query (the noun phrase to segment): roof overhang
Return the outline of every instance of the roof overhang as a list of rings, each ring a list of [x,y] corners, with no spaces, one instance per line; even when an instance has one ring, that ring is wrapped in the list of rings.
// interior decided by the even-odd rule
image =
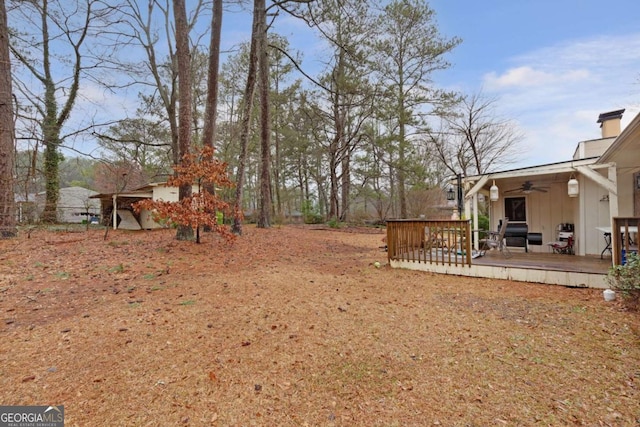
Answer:
[[[132,192],[114,193],[106,193],[98,194],[88,197],[91,198],[106,199],[111,200],[114,196],[118,198],[153,198],[153,192],[143,191],[130,191]]]
[[[559,174],[567,174],[580,172],[584,173],[587,169],[591,170],[610,167],[611,163],[602,163],[598,162],[598,158],[594,158],[582,159],[528,167],[503,171],[494,172],[481,175],[470,176],[463,179],[463,184],[467,184],[469,188],[465,194],[465,199],[484,189],[488,182],[492,180],[501,180],[508,179],[527,178],[535,176]]]
[[[606,151],[599,158],[598,163],[615,163],[619,171],[631,170],[632,171],[637,170],[640,166],[640,114],[638,114],[625,128]]]

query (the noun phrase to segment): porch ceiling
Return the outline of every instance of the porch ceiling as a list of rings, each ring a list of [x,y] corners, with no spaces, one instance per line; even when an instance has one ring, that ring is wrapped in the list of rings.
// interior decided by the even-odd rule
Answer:
[[[527,180],[532,180],[538,185],[557,183],[568,180],[571,174],[578,174],[578,167],[595,167],[599,168],[608,167],[608,164],[596,165],[597,158],[589,158],[580,160],[563,162],[498,172],[468,177],[463,180],[470,187],[465,194],[465,198],[469,198],[477,192],[488,192],[494,180],[499,187],[506,182],[516,185]]]

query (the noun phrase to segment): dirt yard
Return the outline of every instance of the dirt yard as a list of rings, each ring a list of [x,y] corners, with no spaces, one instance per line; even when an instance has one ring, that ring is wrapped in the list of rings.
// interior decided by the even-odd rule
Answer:
[[[316,229],[290,226],[263,230],[250,227],[231,246],[207,234],[200,245],[173,240],[173,231],[135,232],[110,232],[105,242],[103,231],[75,232],[37,231],[0,244],[0,402],[5,405],[65,405],[66,426],[563,426],[638,426],[640,422],[640,314],[625,312],[617,302],[605,303],[601,291],[502,281],[444,276],[388,268],[382,244],[383,231],[370,229]]]

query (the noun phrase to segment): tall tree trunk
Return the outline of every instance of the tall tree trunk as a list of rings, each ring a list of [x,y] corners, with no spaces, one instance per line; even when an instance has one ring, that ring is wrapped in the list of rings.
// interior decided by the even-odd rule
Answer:
[[[0,159],[0,238],[7,238],[17,236],[13,181],[15,149],[14,144],[14,128],[12,104],[12,94],[11,67],[9,53],[9,41],[6,9],[4,0],[0,0],[0,150],[3,154]]]
[[[211,24],[211,30],[210,47],[208,68],[207,93],[203,134],[203,141],[204,145],[214,148],[216,137],[217,107],[218,103],[219,81],[220,48],[221,42],[222,14],[222,0],[214,0]]]
[[[192,93],[191,78],[191,55],[189,47],[188,28],[185,4],[185,0],[173,0],[173,5],[176,27],[176,50],[178,65],[179,114],[179,128],[178,128],[180,164],[184,166],[188,159],[185,155],[189,154],[191,140]],[[177,230],[176,237],[179,240],[193,240],[193,228],[180,225]],[[179,200],[190,197],[192,192],[192,184],[186,183],[179,187]]]
[[[275,104],[275,113],[274,111],[276,129],[274,136],[274,145],[275,155],[273,171],[274,177],[273,181],[274,187],[274,193],[276,200],[275,212],[277,217],[282,217],[283,214],[282,205],[281,189],[285,187],[281,180],[282,175],[281,174],[282,163],[280,141],[280,127],[278,123],[278,118],[280,117],[279,108],[280,103],[279,102]],[[274,84],[275,86],[274,90],[277,98],[279,95],[279,76],[275,80]],[[292,211],[289,208],[289,213]]]
[[[398,193],[400,209],[400,218],[407,218],[406,185],[405,187],[406,174],[405,170],[406,166],[406,157],[405,126],[404,122],[401,120],[399,124],[399,139],[398,162]]]
[[[350,155],[348,147],[344,147],[343,152],[343,156],[341,162],[341,169],[342,173],[341,180],[341,186],[342,190],[341,195],[342,212],[341,213],[340,220],[344,222],[348,221],[349,212],[351,180],[350,165]]]
[[[258,49],[260,21],[260,13],[264,13],[264,8],[260,9],[261,0],[254,0],[253,18],[251,43],[249,57],[249,65],[244,95],[242,117],[240,141],[240,156],[238,162],[236,181],[236,189],[234,207],[234,219],[232,228],[232,232],[239,235],[242,234],[243,188],[245,179],[248,144],[253,107],[253,103],[256,83],[256,70],[258,63],[258,58],[257,53]]]
[[[271,168],[270,119],[269,86],[269,67],[267,51],[266,5],[264,0],[260,0],[259,59],[259,70],[261,94],[260,136],[261,146],[260,187],[260,211],[257,223],[257,227],[262,228],[269,228],[271,224],[272,198],[271,193],[271,177],[270,166]]]
[[[210,47],[208,67],[207,94],[205,109],[205,116],[203,134],[203,144],[208,147],[215,148],[217,119],[218,94],[219,90],[219,70],[222,20],[222,0],[214,0],[211,24],[211,30]],[[215,184],[207,182],[201,191],[211,194],[215,194]],[[209,232],[209,226],[204,229]],[[212,215],[216,213],[211,212]]]
[[[329,209],[328,217],[332,220],[337,220],[339,213],[339,187],[337,171],[337,167],[338,163],[337,158],[337,154],[338,136],[335,136],[330,144],[329,155],[330,156],[329,163],[330,182]]]

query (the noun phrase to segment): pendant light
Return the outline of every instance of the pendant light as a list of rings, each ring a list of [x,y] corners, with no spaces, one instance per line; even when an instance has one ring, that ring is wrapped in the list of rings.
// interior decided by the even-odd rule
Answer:
[[[490,188],[490,201],[497,201],[499,198],[499,190],[495,183],[495,180],[493,180],[493,183],[491,187]]]
[[[568,196],[573,198],[578,197],[579,193],[579,183],[572,173],[568,182]]]

